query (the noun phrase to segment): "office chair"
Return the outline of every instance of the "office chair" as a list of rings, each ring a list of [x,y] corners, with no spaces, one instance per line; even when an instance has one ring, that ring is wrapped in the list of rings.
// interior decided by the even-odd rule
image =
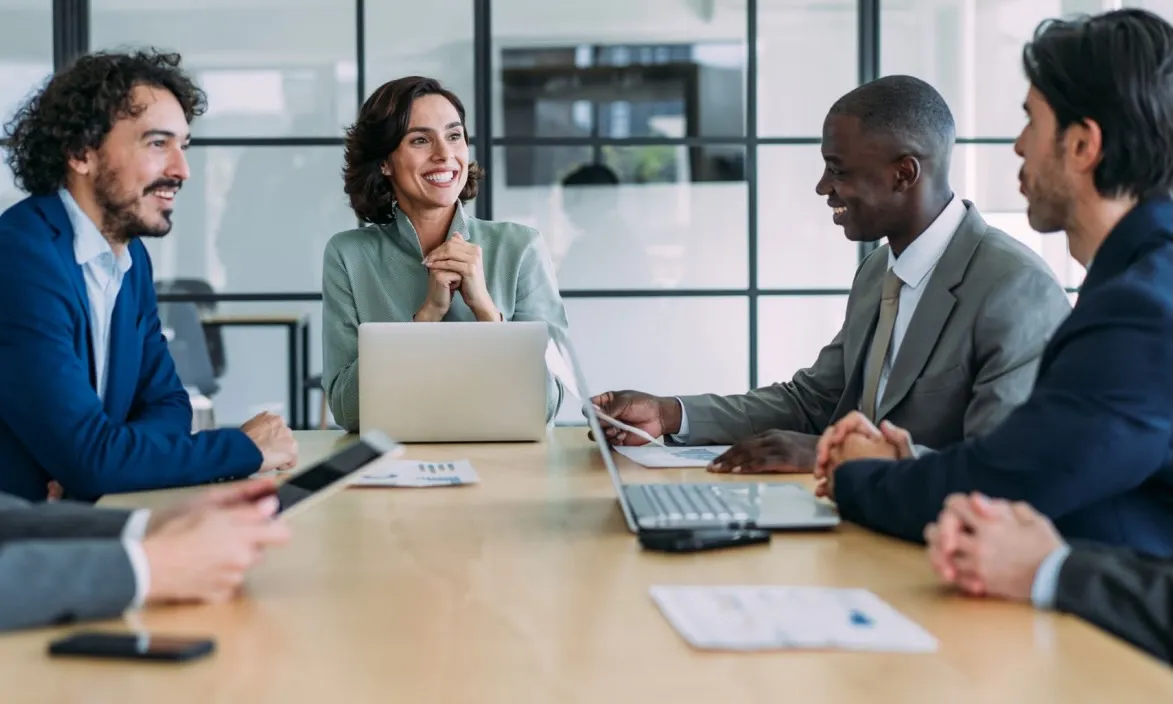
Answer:
[[[328,417],[329,413],[328,400],[323,384],[323,379],[321,374],[310,376],[306,383],[308,389],[320,391],[319,420],[318,425],[319,429],[329,429]]]
[[[216,293],[211,284],[201,279],[180,279],[160,280],[155,282],[156,294],[211,294]],[[217,380],[222,378],[226,369],[226,356],[222,333],[222,329],[218,326],[208,326],[204,331],[214,376]],[[215,313],[217,308],[216,301],[194,303],[199,311],[209,314]]]
[[[220,389],[215,375],[199,310],[196,304],[188,302],[176,303],[159,303],[159,317],[179,378],[191,397],[193,412],[193,432],[214,427],[214,412],[212,398]]]

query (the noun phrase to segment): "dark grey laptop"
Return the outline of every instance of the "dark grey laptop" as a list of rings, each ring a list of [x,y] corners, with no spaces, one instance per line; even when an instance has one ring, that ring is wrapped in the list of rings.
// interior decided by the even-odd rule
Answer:
[[[774,530],[792,530],[829,529],[839,524],[840,518],[831,504],[819,499],[804,486],[790,482],[635,483],[625,483],[615,465],[612,448],[605,441],[598,418],[589,400],[591,396],[569,339],[552,331],[552,340],[574,375],[587,419],[614,487],[629,529],[635,533],[645,530],[724,528],[756,528]]]

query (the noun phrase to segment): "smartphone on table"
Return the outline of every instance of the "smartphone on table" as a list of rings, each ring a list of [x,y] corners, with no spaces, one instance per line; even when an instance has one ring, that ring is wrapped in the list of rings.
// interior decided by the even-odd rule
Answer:
[[[214,651],[215,644],[212,639],[192,637],[171,636],[129,632],[79,631],[50,643],[48,651],[51,656],[105,658],[179,662],[192,660],[208,655]]]

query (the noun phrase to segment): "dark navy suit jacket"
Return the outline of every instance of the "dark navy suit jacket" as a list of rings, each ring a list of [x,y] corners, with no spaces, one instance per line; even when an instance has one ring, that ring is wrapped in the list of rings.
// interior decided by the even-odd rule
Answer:
[[[989,434],[916,459],[893,462],[869,460],[845,463],[834,474],[834,498],[844,519],[908,540],[921,540],[925,526],[936,519],[948,494],[979,491],[989,496],[1027,502],[1052,519],[1063,536],[1126,546],[1163,557],[1173,553],[1173,284],[1173,203],[1166,197],[1142,201],[1119,222],[1096,253],[1074,309],[1052,337],[1041,358],[1038,376],[1030,397]]]
[[[111,323],[106,393],[104,403],[95,390],[88,298],[80,265],[75,261],[72,227],[61,199],[56,194],[26,198],[0,215],[0,491],[32,500],[45,499],[49,480],[57,480],[72,499],[95,500],[103,494],[188,485],[257,471],[263,458],[255,444],[238,428],[191,434],[192,412],[188,394],[181,385],[160,326],[150,261],[145,247],[135,239],[128,247],[133,261],[118,295]]]

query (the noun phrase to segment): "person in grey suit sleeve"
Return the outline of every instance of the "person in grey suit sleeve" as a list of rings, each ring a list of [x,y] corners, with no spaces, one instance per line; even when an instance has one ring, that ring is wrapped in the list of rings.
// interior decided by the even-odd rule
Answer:
[[[852,283],[843,327],[810,367],[799,371],[792,380],[732,396],[657,397],[634,391],[607,392],[591,399],[604,413],[654,435],[685,444],[735,444],[708,467],[711,471],[758,472],[812,471],[818,435],[852,410],[861,410],[878,424],[883,418],[911,430],[924,449],[942,447],[991,430],[1029,394],[1045,342],[1072,308],[1066,294],[1042,259],[1005,233],[986,224],[974,204],[953,194],[948,175],[955,130],[953,116],[940,94],[924,81],[908,76],[886,76],[851,91],[834,104],[825,120],[822,147],[825,169],[815,191],[826,198],[833,218],[851,241],[888,241],[865,258]],[[604,430],[611,444],[642,444],[635,435],[610,426]]]
[[[986,596],[1028,602],[1041,609],[1053,609],[1077,616],[1143,650],[1166,663],[1173,664],[1173,561],[1118,547],[1085,542],[1065,543],[1049,520],[1026,503],[990,499],[979,494],[949,496],[938,520],[925,530],[930,562],[941,579],[969,596]]]
[[[196,498],[157,513],[98,508],[64,501],[33,505],[11,495],[0,494],[0,631],[110,617],[146,603],[221,601],[235,594],[247,569],[256,562],[263,548],[286,541],[289,529],[273,517],[277,507],[274,484],[268,480],[256,480],[208,491]]]

